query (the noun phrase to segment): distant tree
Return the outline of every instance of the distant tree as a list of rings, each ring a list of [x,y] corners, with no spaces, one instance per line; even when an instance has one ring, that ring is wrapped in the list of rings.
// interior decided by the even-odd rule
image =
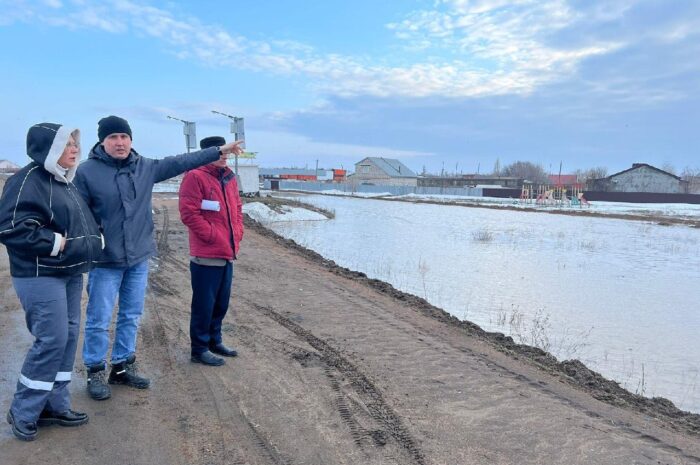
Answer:
[[[683,180],[688,182],[688,193],[700,194],[700,168],[696,168],[686,167],[681,174],[681,177]]]
[[[582,169],[575,170],[575,173],[579,182],[584,183],[594,179],[598,179],[607,177],[607,168],[601,166],[582,170]]]
[[[665,171],[674,175],[678,175],[677,174],[675,167],[671,164],[672,163],[666,162],[662,165],[661,169]]]
[[[547,173],[541,165],[525,161],[517,161],[505,166],[501,171],[502,176],[522,178],[537,184],[543,184],[548,182],[548,178]]]
[[[493,169],[493,176],[499,177],[500,175],[501,177],[501,169],[500,160],[501,159],[497,158]]]

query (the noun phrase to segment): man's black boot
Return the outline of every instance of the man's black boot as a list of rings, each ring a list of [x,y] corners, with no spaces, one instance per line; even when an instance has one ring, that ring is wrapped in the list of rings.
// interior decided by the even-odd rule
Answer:
[[[222,343],[218,343],[214,344],[210,344],[209,349],[212,353],[228,357],[236,357],[238,354],[236,350],[228,347]]]
[[[103,364],[90,367],[88,367],[87,380],[87,390],[90,397],[95,400],[105,400],[111,398],[111,389],[107,384],[105,378],[106,378],[105,365]]]
[[[109,384],[125,385],[139,389],[147,389],[150,385],[150,380],[146,378],[142,377],[137,374],[137,367],[135,359],[133,355],[124,362],[118,363],[113,365],[108,379]]]
[[[195,363],[199,363],[210,366],[220,366],[225,364],[225,360],[212,354],[210,351],[206,351],[200,354],[191,354],[191,361]]]
[[[59,413],[46,410],[42,411],[38,420],[37,423],[40,427],[52,425],[58,425],[68,427],[79,426],[88,423],[89,419],[88,415],[86,413],[78,412],[70,409]]]

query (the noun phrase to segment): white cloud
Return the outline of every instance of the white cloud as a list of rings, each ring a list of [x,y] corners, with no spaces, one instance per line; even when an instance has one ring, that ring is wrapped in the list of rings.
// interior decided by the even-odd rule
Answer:
[[[366,156],[379,156],[404,159],[417,157],[434,156],[435,154],[428,152],[392,149],[386,147],[363,144],[361,140],[354,144],[347,144],[315,141],[307,137],[287,132],[267,131],[255,131],[256,149],[262,153],[279,155],[281,159],[308,162],[312,159],[320,158],[322,165],[324,155],[337,159],[342,158],[357,161]]]
[[[582,60],[589,57],[608,53],[620,47],[621,43],[601,42],[567,49],[557,48],[547,44],[547,37],[574,24],[579,20],[580,15],[569,7],[564,0],[522,0],[516,1],[494,0],[445,0],[439,3],[445,7],[437,10],[415,12],[402,22],[389,24],[388,28],[396,32],[398,38],[408,42],[409,48],[424,47],[427,43],[432,48],[456,56],[470,57],[471,61],[458,68],[460,76],[469,75],[469,67],[478,64],[488,78],[497,77],[499,88],[505,88],[507,93],[532,91],[539,85],[570,74]],[[483,93],[499,93],[495,86],[483,88],[482,83],[474,83],[473,89],[480,88]]]
[[[412,63],[401,66],[385,65],[386,57],[358,57],[319,53],[312,46],[292,41],[257,41],[231,33],[216,25],[201,23],[197,18],[179,17],[164,9],[127,0],[115,0],[97,3],[74,0],[69,7],[67,3],[57,12],[22,2],[16,11],[7,11],[5,22],[39,20],[55,26],[71,28],[96,28],[112,34],[130,33],[155,38],[167,44],[174,56],[183,59],[195,59],[207,65],[225,65],[248,70],[286,76],[305,77],[312,87],[320,92],[342,96],[368,95],[382,97],[463,97],[508,94],[527,94],[546,84],[571,75],[585,58],[607,54],[625,45],[622,41],[588,41],[575,47],[557,48],[548,42],[549,36],[579,23],[583,15],[570,7],[566,0],[437,0],[434,9],[414,12],[404,20],[387,26],[410,51],[436,51],[432,58],[426,58],[424,52]],[[621,16],[629,9],[631,0],[622,0],[607,7],[595,7],[585,21],[607,21]],[[661,35],[668,40],[687,35],[691,29],[687,25],[677,24],[675,29]],[[56,6],[61,6],[60,0],[45,0]]]

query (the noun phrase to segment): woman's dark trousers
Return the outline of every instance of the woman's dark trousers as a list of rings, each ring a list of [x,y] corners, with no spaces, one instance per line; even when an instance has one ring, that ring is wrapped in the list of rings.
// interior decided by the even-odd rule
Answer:
[[[69,277],[47,277],[13,278],[13,285],[24,309],[27,328],[35,339],[25,358],[20,374],[16,392],[10,409],[15,419],[30,422],[36,422],[42,410],[57,413],[63,413],[71,408],[68,385],[71,379],[78,338],[80,322],[80,308],[83,280],[83,275]]]

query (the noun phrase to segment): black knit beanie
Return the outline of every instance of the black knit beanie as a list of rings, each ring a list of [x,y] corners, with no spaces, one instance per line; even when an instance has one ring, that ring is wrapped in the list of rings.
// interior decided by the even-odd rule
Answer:
[[[128,134],[131,139],[132,137],[132,133],[129,124],[125,119],[112,115],[101,119],[98,123],[98,139],[101,144],[107,136],[117,133],[123,133]]]
[[[212,136],[204,138],[200,141],[200,148],[205,149],[211,147],[219,147],[226,144],[226,142],[224,138],[220,136]]]

